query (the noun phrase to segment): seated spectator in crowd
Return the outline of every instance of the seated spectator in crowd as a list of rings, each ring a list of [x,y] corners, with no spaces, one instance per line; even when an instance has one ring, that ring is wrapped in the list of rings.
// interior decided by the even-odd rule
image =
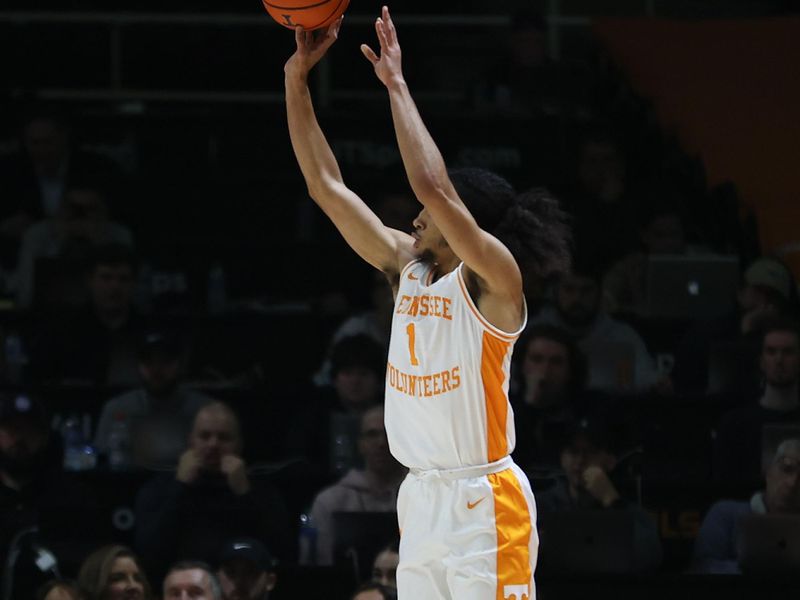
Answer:
[[[612,429],[600,418],[579,418],[566,437],[561,453],[562,474],[551,487],[537,493],[536,500],[539,517],[548,513],[580,509],[613,510],[624,510],[633,514],[636,528],[634,535],[636,546],[634,554],[637,561],[636,570],[650,570],[660,566],[662,558],[662,550],[656,521],[640,506],[635,489],[635,477],[626,466],[622,452],[612,447]]]
[[[375,582],[367,582],[358,586],[350,600],[397,600],[396,590]]]
[[[150,584],[138,558],[131,549],[123,545],[108,545],[98,549],[85,559],[78,574],[78,580],[81,587],[85,590],[89,600],[150,600],[152,596]]]
[[[0,394],[0,564],[5,565],[13,538],[24,530],[39,525],[42,514],[69,514],[70,509],[98,507],[95,493],[87,486],[67,477],[62,468],[63,454],[60,437],[51,433],[48,413],[42,401],[34,395],[4,393]],[[14,597],[22,598],[31,597],[38,586],[43,583],[40,570],[34,566],[30,553],[25,552],[18,557],[14,573]]]
[[[529,327],[542,324],[556,325],[574,336],[587,359],[589,371],[587,389],[622,394],[668,388],[670,382],[660,379],[653,359],[643,339],[632,326],[609,315],[602,307],[602,290],[599,270],[592,264],[577,259],[570,273],[562,275],[555,283],[553,303],[545,306],[529,320]]]
[[[169,568],[163,582],[162,600],[223,600],[221,585],[215,574],[206,562],[194,560],[187,560],[174,563]]]
[[[763,389],[756,401],[734,408],[723,414],[715,429],[712,463],[712,475],[715,482],[730,487],[732,491],[754,488],[760,484],[762,473],[761,465],[763,429],[765,425],[796,423],[800,426],[800,403],[798,399],[798,382],[800,378],[800,330],[794,320],[776,319],[764,324],[762,328],[761,349],[758,365],[762,376]]]
[[[639,203],[638,196],[630,171],[625,147],[620,135],[613,126],[602,123],[590,123],[578,136],[574,157],[568,161],[567,185],[557,191],[572,219],[573,236],[577,247],[582,254],[585,248],[592,253],[599,272],[604,272],[613,264],[638,247],[635,217]]]
[[[87,271],[86,282],[89,294],[88,305],[77,310],[52,315],[34,336],[31,345],[30,377],[33,381],[45,383],[76,383],[131,387],[139,384],[137,353],[138,340],[145,327],[145,320],[134,307],[133,298],[138,262],[135,254],[129,246],[115,244],[97,246],[93,251]]]
[[[35,600],[88,600],[83,590],[79,587],[77,583],[71,580],[59,579],[53,579],[42,584],[36,593]]]
[[[655,255],[681,255],[700,252],[700,248],[688,245],[685,219],[678,205],[662,200],[646,208],[637,229],[640,246],[611,265],[603,274],[603,299],[605,309],[611,314],[625,314],[646,316],[647,286],[647,262],[649,257]]]
[[[226,543],[219,557],[217,575],[222,591],[224,600],[268,600],[277,583],[276,564],[266,546],[258,540],[251,538],[235,538]]]
[[[3,191],[4,202],[0,212],[0,265],[16,265],[16,250],[24,233],[33,222],[45,218],[55,217],[61,207],[65,191],[78,181],[85,181],[90,178],[106,187],[115,188],[122,182],[121,170],[115,163],[104,156],[77,147],[75,130],[64,110],[54,106],[37,105],[30,108],[22,120],[19,134],[21,150],[0,162],[0,187]]]
[[[334,561],[334,530],[333,513],[338,512],[396,512],[396,503],[399,487],[406,473],[406,469],[396,461],[389,451],[388,442],[384,426],[384,412],[382,407],[376,406],[365,411],[361,416],[358,449],[364,464],[364,468],[353,468],[335,484],[318,493],[311,506],[311,518],[317,527],[316,556],[300,556],[301,564],[331,565]]]
[[[548,51],[546,20],[540,12],[527,7],[515,11],[511,17],[510,30],[503,32],[499,57],[490,64],[474,86],[474,107],[479,112],[522,118],[543,115],[563,114],[574,115],[583,114],[587,108],[589,79],[583,69],[578,70],[578,64],[554,60]]]
[[[571,334],[554,325],[541,324],[528,328],[515,353],[516,361],[513,368],[510,397],[515,417],[517,438],[514,453],[515,462],[524,470],[556,468],[559,463],[559,454],[564,442],[563,436],[578,414],[588,409],[586,403],[588,399],[585,388],[587,373],[586,360]]]
[[[399,539],[396,539],[378,552],[373,562],[372,575],[372,581],[396,590],[397,586],[396,579],[396,573],[399,562]]]
[[[37,301],[37,307],[57,303],[77,305],[83,302],[80,267],[90,254],[93,247],[102,244],[116,243],[133,246],[133,235],[127,227],[110,219],[107,203],[103,192],[91,184],[75,185],[66,191],[64,200],[55,217],[37,221],[29,227],[22,238],[16,275],[17,292],[16,301],[19,308],[30,309]],[[37,290],[37,265],[43,259],[58,259],[58,268],[65,272],[59,273],[59,298],[45,298],[43,293],[52,294],[53,289]]]
[[[312,386],[293,417],[295,423],[287,429],[286,452],[289,456],[301,456],[310,462],[309,477],[318,482],[325,484],[335,481],[358,463],[357,445],[359,422],[364,411],[383,402],[387,348],[364,333],[340,339],[333,347],[331,353],[331,369],[332,385],[319,388]]]
[[[329,342],[330,346],[327,351],[322,364],[314,376],[314,382],[320,386],[331,385],[331,352],[338,342],[347,337],[358,335],[368,335],[384,348],[388,348],[388,342],[394,306],[394,300],[391,288],[388,281],[382,272],[376,270],[370,273],[371,282],[370,299],[371,305],[368,309],[349,316],[334,331]]]
[[[261,478],[257,479],[250,474],[242,455],[243,445],[238,417],[229,406],[218,401],[200,409],[196,414],[185,452],[181,455],[176,472],[159,474],[143,485],[136,497],[135,506],[136,526],[135,537],[137,550],[146,560],[149,571],[156,574],[173,560],[196,559],[211,563],[217,560],[220,541],[239,536],[251,537],[262,540],[280,556],[286,556],[291,546],[289,519],[283,499],[270,482]]]
[[[677,393],[707,393],[709,382],[710,357],[717,346],[728,346],[736,349],[741,358],[737,360],[731,382],[725,386],[725,392],[736,393],[740,400],[758,392],[759,376],[757,367],[763,324],[777,317],[799,318],[800,314],[797,292],[797,283],[790,269],[779,260],[771,257],[761,257],[751,262],[744,271],[737,297],[737,312],[714,319],[705,319],[690,325],[676,348],[672,377]]]
[[[800,439],[786,439],[778,447],[765,473],[765,487],[753,495],[749,501],[721,500],[712,505],[705,516],[694,544],[691,568],[693,572],[714,573],[740,573],[737,548],[739,519],[743,516],[754,514],[793,514],[800,515]]]
[[[209,396],[186,387],[182,382],[188,353],[187,345],[177,332],[164,328],[147,331],[142,337],[138,355],[138,369],[141,380],[140,387],[112,398],[103,406],[98,423],[94,443],[100,453],[107,455],[109,450],[109,438],[115,421],[120,419],[127,423],[131,439],[132,466],[152,468],[174,467],[185,448],[185,442],[197,411],[203,406],[214,401]]]

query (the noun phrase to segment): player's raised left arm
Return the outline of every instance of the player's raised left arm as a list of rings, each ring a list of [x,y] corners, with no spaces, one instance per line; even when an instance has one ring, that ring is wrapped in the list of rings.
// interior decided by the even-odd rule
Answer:
[[[502,295],[520,303],[522,298],[522,280],[519,267],[508,249],[492,235],[480,228],[459,197],[447,173],[447,169],[441,153],[426,127],[412,98],[402,73],[401,54],[396,32],[387,7],[383,7],[381,16],[376,22],[375,26],[380,46],[380,57],[366,44],[361,47],[363,53],[374,66],[376,74],[389,92],[393,120],[398,144],[410,184],[416,196],[429,212],[452,249],[482,281],[482,287],[491,293]]]

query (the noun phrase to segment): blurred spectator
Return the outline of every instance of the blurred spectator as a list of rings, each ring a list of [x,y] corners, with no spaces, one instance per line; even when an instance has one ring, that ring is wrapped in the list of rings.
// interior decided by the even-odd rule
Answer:
[[[0,398],[0,564],[5,565],[11,542],[15,535],[38,524],[43,514],[68,514],[70,509],[98,507],[95,496],[91,489],[66,476],[62,469],[63,452],[59,437],[51,434],[48,414],[42,401],[34,395],[1,393]],[[43,582],[39,579],[41,572],[29,563],[30,556],[23,548],[16,567],[14,581],[15,598],[32,597],[35,589]]]
[[[335,480],[343,475],[358,462],[356,443],[361,415],[369,408],[382,403],[385,382],[386,346],[380,344],[366,333],[342,338],[332,347],[330,355],[332,385],[322,387],[312,386],[295,415],[293,425],[287,428],[286,451],[290,456],[304,457],[310,464],[310,477],[325,483]]]
[[[373,562],[372,575],[372,581],[396,590],[397,586],[396,579],[396,573],[399,562],[399,539],[396,539],[378,552]]]
[[[217,574],[222,590],[224,600],[268,600],[277,583],[276,565],[268,549],[260,541],[250,538],[236,538],[226,543],[219,557]]]
[[[360,585],[356,590],[350,600],[397,600],[397,596],[395,590],[376,582],[367,582]]]
[[[222,588],[219,581],[209,565],[203,561],[188,560],[175,562],[169,568],[163,582],[162,600],[183,600],[187,599],[198,600],[223,600]]]
[[[629,469],[625,459],[635,455],[628,451],[620,455],[621,448],[612,447],[612,430],[601,418],[582,418],[574,422],[561,451],[561,463],[563,474],[553,486],[536,493],[537,508],[540,516],[548,513],[580,509],[619,510],[628,511],[634,515],[635,527],[634,537],[636,545],[634,555],[637,561],[636,570],[650,570],[659,566],[662,559],[662,550],[656,522],[640,505],[636,493],[636,474]]]
[[[660,380],[655,364],[640,334],[630,325],[612,317],[602,308],[602,291],[599,270],[587,262],[575,261],[571,272],[560,277],[555,284],[553,303],[545,306],[529,320],[529,327],[540,324],[550,324],[562,328],[574,336],[587,359],[589,371],[587,389],[627,394],[669,387],[667,381]]]
[[[612,128],[601,124],[589,126],[579,137],[574,167],[575,171],[570,178],[569,185],[559,192],[566,209],[572,217],[573,236],[578,249],[592,252],[600,271],[604,272],[614,263],[638,248],[635,217],[638,206],[630,184],[625,151],[622,140]]]
[[[513,371],[510,397],[515,417],[517,437],[513,460],[529,473],[533,469],[549,469],[557,467],[565,433],[578,414],[588,409],[586,391],[587,367],[585,358],[572,335],[563,329],[553,325],[541,324],[528,328],[515,353],[516,360]]]
[[[744,271],[737,299],[738,309],[735,313],[714,319],[704,319],[690,325],[686,330],[675,350],[675,361],[672,377],[676,390],[680,393],[705,393],[709,388],[710,368],[714,353],[721,349],[728,348],[740,357],[730,375],[735,378],[725,387],[731,392],[745,398],[758,392],[758,373],[755,367],[758,361],[763,323],[777,316],[796,318],[800,315],[796,282],[792,273],[784,263],[772,257],[761,257],[751,262]]]
[[[133,246],[133,235],[126,226],[110,220],[107,202],[103,192],[97,187],[90,184],[76,184],[65,191],[64,200],[54,216],[33,223],[22,237],[16,274],[17,295],[16,300],[19,308],[29,309],[35,304],[44,304],[41,289],[37,294],[37,264],[42,259],[57,259],[61,269],[75,271],[75,265],[83,265],[91,253],[92,248],[101,244],[116,243]],[[85,299],[81,295],[80,272],[77,272],[73,281],[63,281],[62,298],[49,300],[76,305]],[[67,279],[68,274],[60,273],[61,278]],[[43,291],[52,294],[52,288]]]
[[[202,408],[197,412],[188,441],[188,447],[180,458],[176,472],[156,475],[140,489],[135,502],[136,526],[135,536],[137,549],[147,562],[148,570],[157,574],[159,568],[175,560],[192,558],[213,562],[218,558],[220,540],[241,536],[252,537],[262,540],[282,556],[286,556],[290,547],[289,520],[283,499],[269,481],[251,476],[242,455],[243,445],[238,417],[228,405],[216,402]]]
[[[331,385],[331,352],[338,342],[347,337],[358,335],[368,335],[384,348],[388,348],[388,342],[394,306],[394,300],[391,287],[385,275],[379,271],[371,271],[370,307],[345,319],[334,331],[329,342],[330,346],[323,363],[314,376],[314,382],[318,385]]]
[[[712,474],[715,482],[728,486],[749,488],[758,486],[761,480],[762,440],[764,426],[770,424],[800,423],[800,403],[798,397],[798,382],[800,378],[800,330],[794,320],[776,319],[763,325],[758,365],[762,377],[763,389],[756,402],[751,402],[724,413],[715,430],[713,453]]]
[[[98,423],[95,438],[95,446],[100,453],[108,455],[109,439],[115,422],[122,419],[127,425],[131,442],[131,452],[134,465],[149,468],[174,467],[183,450],[196,413],[203,406],[214,401],[208,396],[183,385],[184,372],[188,351],[186,344],[177,332],[162,328],[149,330],[142,336],[138,356],[138,369],[141,380],[141,387],[112,398],[103,406]]]
[[[504,34],[499,58],[490,64],[480,79],[475,82],[474,97],[474,108],[479,112],[515,117],[532,117],[542,115],[565,114],[576,117],[585,114],[589,80],[584,69],[578,65],[555,60],[550,56],[548,46],[547,24],[543,15],[534,9],[527,7],[515,11],[511,16],[510,28]]]
[[[764,475],[765,487],[753,495],[749,501],[721,500],[712,505],[705,516],[694,544],[691,568],[693,572],[714,573],[739,573],[737,545],[739,519],[743,516],[753,514],[800,514],[800,439],[786,439],[778,447]]]
[[[93,251],[87,270],[86,281],[89,299],[88,305],[79,309],[50,315],[32,342],[30,372],[31,379],[40,382],[64,382],[104,385],[134,386],[139,384],[137,353],[138,339],[145,327],[145,318],[134,308],[133,299],[138,262],[136,255],[129,246],[115,244],[97,246]]]
[[[138,558],[129,547],[121,545],[108,545],[98,549],[85,559],[78,574],[78,580],[81,586],[86,592],[89,600],[149,600],[152,596],[150,584]]]
[[[36,592],[35,600],[88,600],[86,596],[77,583],[71,580],[59,579],[53,579],[44,583]]]
[[[352,469],[337,483],[319,492],[311,506],[311,518],[317,529],[316,556],[300,556],[301,564],[331,565],[334,561],[335,536],[333,518],[334,512],[396,512],[397,492],[407,470],[396,461],[389,451],[384,424],[384,412],[382,407],[373,407],[363,413],[360,420],[360,433],[358,443],[359,453],[364,463],[364,469]]]
[[[78,181],[97,181],[105,188],[112,189],[121,182],[121,171],[114,162],[101,155],[83,150],[77,147],[73,128],[63,110],[52,106],[36,106],[31,108],[21,124],[21,151],[0,163],[0,186],[4,191],[4,200],[0,216],[0,261],[10,267],[16,264],[16,250],[24,232],[35,221],[56,216],[61,208],[65,190]]]
[[[648,206],[637,228],[640,247],[618,260],[604,273],[603,284],[605,310],[612,314],[617,313],[636,315],[645,315],[647,292],[646,270],[648,257],[654,255],[679,255],[696,252],[701,249],[688,244],[686,223],[678,205],[660,203]]]

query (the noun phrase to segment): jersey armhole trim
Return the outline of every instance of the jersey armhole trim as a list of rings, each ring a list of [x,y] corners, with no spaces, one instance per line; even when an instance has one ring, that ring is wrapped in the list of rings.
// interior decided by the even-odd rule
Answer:
[[[457,279],[463,296],[472,312],[481,325],[491,334],[503,341],[514,341],[519,338],[527,323],[527,307],[525,304],[525,317],[522,324],[519,329],[514,332],[506,332],[493,325],[481,314],[470,295],[467,288],[463,275],[462,268],[465,264],[462,262],[456,269]]]

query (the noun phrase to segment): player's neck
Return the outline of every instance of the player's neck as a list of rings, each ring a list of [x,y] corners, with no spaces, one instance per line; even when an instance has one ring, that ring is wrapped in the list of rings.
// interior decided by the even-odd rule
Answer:
[[[426,262],[429,265],[433,272],[432,281],[436,281],[456,269],[461,262],[461,259],[451,253],[447,256],[437,256],[429,258]]]

